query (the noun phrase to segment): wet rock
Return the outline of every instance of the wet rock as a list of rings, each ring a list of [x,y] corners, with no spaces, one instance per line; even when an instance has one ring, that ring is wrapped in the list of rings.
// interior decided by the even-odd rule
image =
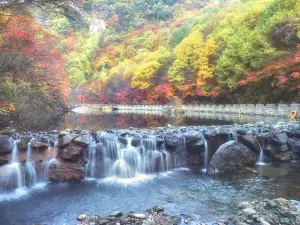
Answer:
[[[58,182],[67,181],[80,181],[84,179],[85,177],[85,167],[80,164],[76,163],[72,163],[63,161],[58,161],[60,162],[51,164],[49,171],[49,178],[54,181],[60,181]]]
[[[296,129],[294,133],[297,138],[300,138],[300,129]]]
[[[18,143],[18,149],[21,150],[26,150],[28,147],[28,143],[31,141],[32,137],[30,136],[23,136]]]
[[[0,136],[0,154],[4,154],[12,152],[12,151],[14,147],[13,139],[9,137],[4,136]]]
[[[230,141],[222,145],[213,156],[209,164],[208,173],[210,175],[224,173],[234,171],[236,171],[243,168],[247,166],[253,165],[256,161],[257,159],[257,155],[247,147],[244,145],[240,143],[234,141]]]
[[[179,216],[173,216],[172,215],[171,220],[172,225],[178,225],[181,221],[181,217]]]
[[[0,155],[0,166],[4,165],[9,163],[10,159],[8,158],[10,158],[7,154],[5,155]]]
[[[165,134],[164,138],[165,142],[165,143],[167,150],[172,151],[173,151],[178,147],[180,143],[180,139],[177,135],[170,133],[169,134]]]
[[[273,133],[271,139],[271,140],[274,144],[281,145],[286,144],[288,141],[288,137],[286,133]]]
[[[272,156],[274,159],[281,161],[289,161],[291,160],[293,155],[292,152],[280,152],[278,153],[273,153]]]
[[[249,207],[242,210],[242,211],[245,216],[249,216],[248,217],[253,215],[257,213],[256,210],[252,209],[254,208]]]
[[[227,143],[225,142],[229,141],[229,135],[227,134],[219,133],[221,134],[216,134],[211,137],[208,141],[207,143],[208,147],[208,154],[209,158],[211,158],[222,144]]]
[[[74,162],[80,160],[78,159],[83,158],[83,152],[87,150],[87,146],[75,145],[77,144],[71,143],[63,149],[61,151],[60,155],[61,159],[62,159]]]
[[[160,206],[155,206],[154,208],[153,206],[153,211],[159,213],[164,211],[164,208]]]
[[[140,136],[138,135],[134,135],[131,142],[132,146],[137,147],[141,146],[142,141]]]
[[[207,140],[208,140],[213,136],[213,132],[210,130],[206,130],[206,132],[205,130],[203,134],[205,138]]]
[[[88,136],[89,135],[81,135],[79,136],[75,138],[74,138],[72,142],[73,142],[78,145],[84,146],[88,146],[90,142],[90,140]]]
[[[49,140],[42,137],[38,137],[40,138],[34,139],[31,141],[31,147],[35,149],[41,150],[45,149],[49,147]]]
[[[260,144],[259,143],[257,139],[253,136],[247,135],[241,135],[240,138],[240,142],[254,152],[255,152],[256,155],[259,155],[261,150]]]
[[[58,140],[58,146],[59,148],[63,148],[71,143],[74,138],[78,136],[74,134],[68,134],[70,135],[65,135],[60,137]]]

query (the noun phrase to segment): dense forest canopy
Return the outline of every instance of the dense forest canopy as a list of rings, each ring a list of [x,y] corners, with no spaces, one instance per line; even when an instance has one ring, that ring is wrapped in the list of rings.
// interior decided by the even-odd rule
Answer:
[[[75,100],[80,102],[131,104],[137,103],[150,104],[167,104],[175,101],[183,103],[202,102],[245,103],[261,103],[294,102],[299,101],[300,77],[300,2],[296,0],[122,0],[115,1],[107,0],[55,1],[30,0],[26,1],[0,1],[0,114],[20,113],[29,107],[54,107],[58,105],[65,105]]]

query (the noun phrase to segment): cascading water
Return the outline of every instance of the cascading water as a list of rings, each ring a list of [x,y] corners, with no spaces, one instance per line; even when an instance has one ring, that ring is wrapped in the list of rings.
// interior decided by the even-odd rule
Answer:
[[[18,142],[20,141],[14,141],[14,145],[12,153],[12,158],[9,164],[6,165],[2,167],[1,168],[0,172],[2,175],[0,179],[1,186],[0,189],[5,191],[17,188],[22,188],[24,185],[22,172],[22,168],[19,162],[18,155],[19,152],[18,147]]]
[[[135,148],[132,144],[133,136],[128,136],[122,137],[122,144],[114,134],[101,133],[100,136],[100,143],[91,142],[88,153],[88,163],[86,169],[87,177],[91,178],[112,177],[120,178],[124,179],[133,178],[138,176],[155,172],[160,172],[168,170],[170,167],[170,155],[163,146],[160,150],[157,147],[157,141],[155,135],[143,135],[143,137],[138,136],[141,144]],[[101,150],[98,150],[97,146],[100,146]],[[98,171],[102,169],[102,173]],[[101,164],[101,169],[99,166]]]
[[[27,152],[26,156],[25,169],[25,180],[27,180],[26,184],[27,183],[30,186],[36,183],[37,181],[38,180],[36,171],[34,165],[32,161],[32,151],[31,144],[34,140],[35,139],[31,139],[31,140],[28,144]]]
[[[86,176],[89,177],[95,177],[96,163],[96,143],[92,136],[90,136],[89,139],[88,159],[88,163],[86,165]]]
[[[43,165],[41,177],[41,181],[47,182],[49,179],[49,170],[52,163],[57,163],[56,155],[57,155],[58,142],[57,141],[55,142],[53,147],[51,147],[50,142],[49,140],[47,151],[46,153],[47,158],[43,163]]]
[[[204,171],[206,172],[208,168],[208,145],[206,139],[204,139],[205,152],[204,157]]]
[[[260,148],[260,153],[258,161],[256,164],[259,165],[266,165],[268,164],[264,162],[264,152],[262,147],[258,140],[257,141],[257,142]]]

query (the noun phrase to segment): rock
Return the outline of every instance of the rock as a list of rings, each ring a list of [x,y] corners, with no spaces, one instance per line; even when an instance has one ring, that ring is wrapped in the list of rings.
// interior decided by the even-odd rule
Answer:
[[[17,145],[19,150],[26,150],[28,147],[28,143],[31,141],[32,137],[30,136],[23,136],[18,143],[18,145]]]
[[[70,161],[74,162],[80,160],[78,159],[83,158],[83,152],[87,150],[87,146],[75,145],[77,144],[72,143],[68,145],[62,150],[61,151],[60,155],[61,159]]]
[[[58,146],[59,148],[63,148],[71,143],[74,138],[76,138],[77,135],[73,134],[68,134],[70,135],[65,135],[60,137],[58,140]]]
[[[84,179],[85,177],[85,167],[80,164],[76,163],[71,163],[63,161],[59,161],[58,163],[51,164],[49,171],[49,178],[54,181],[60,181],[58,182],[65,181],[80,181]]]
[[[252,209],[254,208],[249,207],[242,210],[242,211],[245,216],[249,216],[248,217],[253,215],[257,213],[256,210]]]
[[[170,124],[167,125],[168,128],[172,128],[173,126]]]
[[[247,202],[243,202],[239,204],[238,203],[238,207],[242,209],[248,208],[250,206],[249,202],[245,201]]]
[[[72,142],[73,142],[78,145],[87,146],[90,144],[90,140],[88,135],[81,135],[79,136],[75,138],[74,138]]]
[[[78,221],[82,221],[87,218],[87,215],[83,214],[82,214],[78,216],[77,219]]]
[[[68,129],[63,131],[62,130],[59,134],[59,137],[66,136],[64,135],[69,135],[70,134],[70,130]]]
[[[34,139],[31,140],[31,147],[35,149],[41,150],[45,149],[49,147],[49,140],[42,137]]]
[[[272,142],[278,145],[282,145],[287,143],[288,141],[288,137],[286,133],[273,133],[271,138]]]
[[[300,138],[300,129],[296,129],[295,132],[294,132],[296,137],[299,138]]]
[[[111,222],[108,220],[101,220],[99,224],[100,225],[105,225]]]
[[[154,208],[153,206],[153,211],[159,213],[164,211],[164,208],[160,206],[155,206]]]
[[[4,136],[0,136],[0,154],[3,154],[12,152],[14,147],[14,143],[12,138]]]
[[[9,160],[9,155],[5,154],[7,155],[0,155],[0,166],[4,165],[9,163],[10,159]]]
[[[109,214],[111,215],[108,216],[113,217],[121,217],[123,215],[122,212],[118,211],[115,211]]]
[[[172,215],[171,220],[172,225],[178,225],[181,221],[181,217],[179,216],[173,216]]]
[[[211,137],[208,141],[207,143],[208,147],[208,154],[209,158],[211,158],[222,144],[227,143],[225,142],[229,141],[229,135],[227,134],[219,133],[221,134],[216,134]]]
[[[261,147],[258,141],[255,137],[248,135],[241,135],[240,138],[240,142],[246,146],[251,150],[257,154],[255,155],[259,155],[261,150]]]
[[[141,142],[142,143],[140,135],[134,135],[131,141],[131,145],[135,147],[137,147],[141,146]]]
[[[275,160],[284,161],[290,161],[292,158],[292,154],[293,156],[292,152],[281,152],[277,153],[274,153],[272,154],[273,158],[277,159]]]
[[[213,156],[209,164],[208,173],[210,175],[229,172],[234,171],[236,171],[243,168],[244,167],[252,165],[257,161],[257,155],[247,147],[240,143],[234,141],[230,141],[222,145]]]
[[[177,135],[170,133],[166,133],[164,137],[165,143],[167,150],[172,151],[174,151],[180,143],[180,139]]]

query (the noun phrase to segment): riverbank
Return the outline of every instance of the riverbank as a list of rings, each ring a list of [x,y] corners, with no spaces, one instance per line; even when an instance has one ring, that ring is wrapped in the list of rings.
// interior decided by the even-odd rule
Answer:
[[[260,201],[242,202],[238,205],[239,210],[233,217],[226,219],[220,219],[211,225],[249,225],[253,224],[258,225],[278,225],[282,224],[293,225],[300,225],[300,202],[287,200],[282,198],[276,198],[278,199]],[[90,216],[84,214],[78,215],[77,220],[81,222],[77,225],[106,225],[104,224],[115,225],[127,224],[136,225],[165,225],[192,224],[209,225],[206,223],[197,221],[192,217],[184,214],[178,215],[170,215],[164,211],[164,208],[160,206],[155,206],[151,209],[147,209],[145,213],[136,213],[132,211],[125,215],[119,211],[113,211],[106,219],[96,215]]]

